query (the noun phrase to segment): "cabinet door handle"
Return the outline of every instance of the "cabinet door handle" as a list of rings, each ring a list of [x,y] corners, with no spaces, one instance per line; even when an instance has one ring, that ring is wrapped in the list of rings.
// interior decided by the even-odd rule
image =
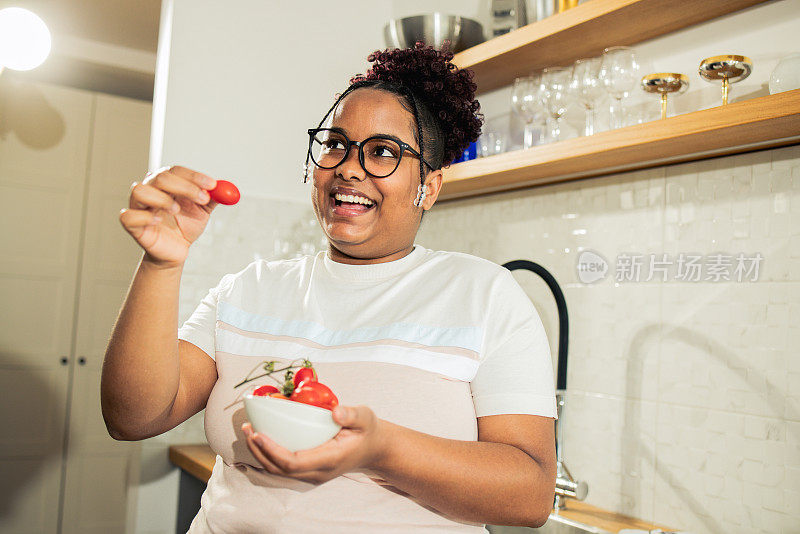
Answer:
[[[64,366],[68,364],[68,358],[66,357],[61,357],[60,360],[61,365]]]
[[[79,364],[81,365],[85,365],[86,363],[86,358],[84,357],[80,357],[78,361]]]

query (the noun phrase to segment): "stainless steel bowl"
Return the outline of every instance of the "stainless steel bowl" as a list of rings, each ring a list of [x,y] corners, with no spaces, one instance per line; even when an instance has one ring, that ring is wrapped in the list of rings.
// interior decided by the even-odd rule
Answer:
[[[393,48],[407,48],[413,46],[417,41],[421,41],[436,48],[441,48],[445,40],[451,40],[450,50],[455,53],[483,42],[484,38],[482,25],[475,20],[459,16],[436,13],[427,14],[390,20],[384,28],[384,33],[386,45]]]

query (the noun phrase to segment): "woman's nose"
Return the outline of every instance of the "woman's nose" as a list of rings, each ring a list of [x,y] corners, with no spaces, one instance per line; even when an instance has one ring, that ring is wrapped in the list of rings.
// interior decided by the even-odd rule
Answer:
[[[366,178],[366,172],[362,167],[359,160],[359,147],[354,144],[351,144],[345,159],[337,167],[337,173],[341,177],[345,179],[355,178],[362,181]]]

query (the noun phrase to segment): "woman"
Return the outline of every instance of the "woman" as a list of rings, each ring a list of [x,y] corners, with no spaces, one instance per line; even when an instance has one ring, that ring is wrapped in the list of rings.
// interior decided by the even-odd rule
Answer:
[[[286,261],[255,261],[239,273],[226,275],[178,330],[178,284],[190,244],[199,237],[215,205],[204,190],[215,186],[212,178],[179,166],[161,170],[132,187],[130,207],[119,216],[123,225],[145,251],[107,349],[102,382],[103,411],[110,434],[117,439],[141,439],[162,433],[205,408],[207,441],[219,456],[190,532],[485,532],[484,524],[539,526],[546,521],[554,494],[555,470],[553,419],[556,414],[549,346],[537,312],[510,272],[494,263],[468,254],[429,250],[413,243],[423,214],[433,206],[442,187],[442,171],[479,133],[481,121],[470,72],[454,68],[451,55],[418,44],[415,48],[373,53],[368,75],[354,77],[317,128],[310,129],[306,178],[312,177],[313,208],[330,244],[327,252]],[[333,439],[314,449],[292,453],[251,429],[234,386],[261,360],[289,361],[307,357],[341,402],[332,416],[343,428]]]

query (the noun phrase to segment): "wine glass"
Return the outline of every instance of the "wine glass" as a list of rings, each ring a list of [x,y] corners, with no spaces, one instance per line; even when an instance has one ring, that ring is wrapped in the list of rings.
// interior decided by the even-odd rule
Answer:
[[[560,135],[560,120],[566,111],[568,106],[568,100],[571,93],[570,88],[570,70],[562,67],[549,67],[542,70],[541,85],[544,91],[546,109],[551,119],[551,125],[549,141],[558,142]]]
[[[492,119],[485,119],[481,134],[479,138],[479,152],[481,157],[487,157],[505,152],[506,148],[506,137],[504,133],[505,129],[500,127],[500,122],[502,117],[497,117]]]
[[[545,110],[542,100],[540,80],[535,76],[525,76],[527,77],[516,78],[513,85],[511,98],[512,104],[512,108],[522,119],[525,125],[524,130],[524,137],[523,144],[524,148],[531,148],[534,144],[534,123],[540,122],[544,115]]]
[[[573,64],[570,86],[578,101],[582,104],[586,111],[584,135],[588,136],[594,134],[595,112],[596,102],[601,98],[604,88],[599,78],[600,58],[590,58],[586,59],[579,59]]]
[[[629,47],[617,46],[604,49],[602,56],[599,77],[612,99],[612,103],[610,111],[611,129],[621,128],[624,122],[622,114],[622,100],[628,96],[640,78],[640,66],[634,50]]]

